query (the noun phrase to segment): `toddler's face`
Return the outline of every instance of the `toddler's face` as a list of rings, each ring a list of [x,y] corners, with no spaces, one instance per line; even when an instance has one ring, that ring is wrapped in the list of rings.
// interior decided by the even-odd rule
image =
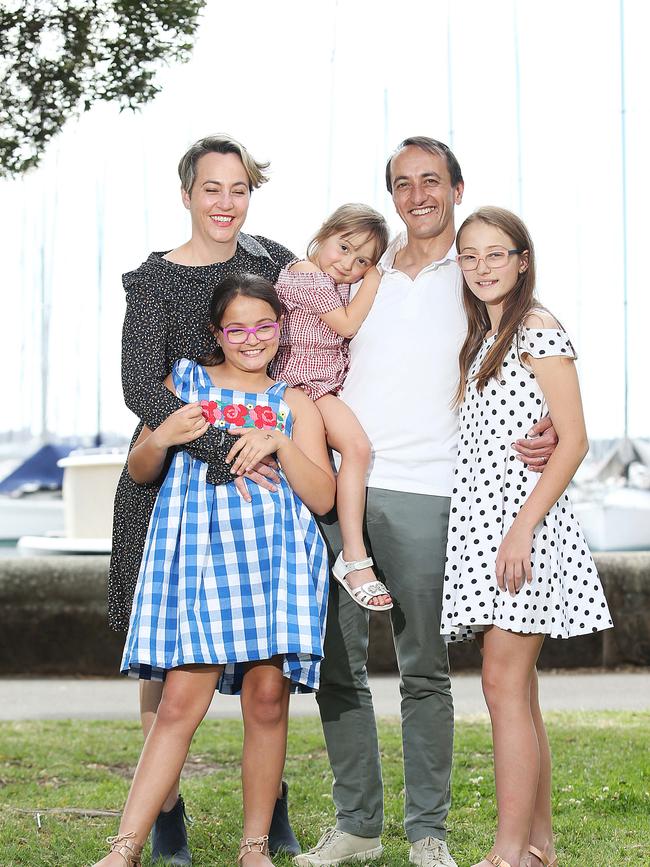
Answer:
[[[364,234],[357,234],[345,236],[336,233],[327,238],[319,247],[317,251],[315,264],[325,273],[332,277],[336,284],[353,284],[359,281],[373,264],[376,244],[374,239]]]

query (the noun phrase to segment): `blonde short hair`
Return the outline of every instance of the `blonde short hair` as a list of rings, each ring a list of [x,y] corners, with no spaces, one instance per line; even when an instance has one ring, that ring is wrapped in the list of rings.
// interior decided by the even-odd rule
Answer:
[[[203,138],[194,143],[183,156],[179,162],[178,171],[181,182],[182,188],[186,193],[190,194],[196,177],[196,167],[199,159],[208,153],[235,154],[241,159],[249,180],[249,188],[251,192],[269,180],[265,172],[270,167],[270,162],[258,162],[242,144],[226,134],[220,134]]]
[[[379,260],[387,248],[389,240],[389,228],[385,219],[379,212],[368,206],[357,203],[348,203],[337,208],[324,222],[309,244],[307,250],[308,259],[313,260],[321,244],[334,234],[339,234],[346,238],[356,234],[365,234],[375,242],[375,248],[373,258],[373,265]]]

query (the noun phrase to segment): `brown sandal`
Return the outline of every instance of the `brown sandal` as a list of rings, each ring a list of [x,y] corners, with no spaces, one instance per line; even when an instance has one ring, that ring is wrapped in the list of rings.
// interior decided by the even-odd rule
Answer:
[[[107,842],[111,845],[110,853],[116,853],[122,856],[127,867],[141,867],[141,855],[144,845],[135,842],[135,831],[128,834],[123,834],[107,838]]]
[[[506,861],[500,856],[494,853],[490,853],[485,856],[486,860],[497,867],[511,867],[510,863]]]
[[[268,835],[264,835],[256,838],[242,838],[240,842],[239,854],[236,862],[241,865],[242,859],[249,853],[256,851],[268,857],[269,858]]]
[[[552,861],[551,861],[548,856],[545,852],[543,852],[533,845],[529,843],[528,849],[530,853],[540,860],[545,867],[558,867],[558,858],[556,854]]]

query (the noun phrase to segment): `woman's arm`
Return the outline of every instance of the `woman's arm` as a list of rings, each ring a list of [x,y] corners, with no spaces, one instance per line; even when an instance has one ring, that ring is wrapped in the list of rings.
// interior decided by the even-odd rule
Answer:
[[[574,361],[568,357],[556,356],[538,359],[528,355],[527,362],[533,371],[543,393],[558,436],[558,444],[548,460],[545,470],[521,509],[502,543],[497,556],[497,578],[500,587],[516,592],[522,584],[524,576],[528,581],[532,580],[530,557],[534,529],[564,492],[588,450],[588,445],[578,379]]]
[[[367,316],[374,302],[381,277],[376,267],[372,267],[366,274],[356,294],[349,304],[320,315],[320,317],[331,329],[344,338],[352,338],[357,332]]]
[[[276,454],[291,487],[311,511],[317,514],[325,514],[333,508],[336,485],[327,450],[324,427],[320,414],[310,399],[297,389],[286,389],[285,398],[294,416],[293,439],[278,430],[235,429],[230,432],[240,436],[239,442],[234,445],[226,459],[233,462],[232,471],[241,474],[267,454]]]
[[[138,484],[145,484],[155,481],[160,475],[167,452],[167,447],[157,447],[156,442],[152,437],[153,431],[144,424],[128,456],[127,467],[130,477]]]
[[[184,404],[167,418],[154,430],[144,425],[129,454],[127,465],[129,474],[136,483],[144,484],[156,481],[160,475],[164,465],[168,449],[173,446],[186,444],[195,440],[205,432],[209,424],[204,417],[199,403]],[[172,376],[168,375],[164,382],[166,388],[173,391]]]
[[[143,484],[154,482],[159,478],[164,465],[166,456],[169,448],[176,445],[184,445],[195,440],[206,432],[209,423],[204,419],[199,402],[185,405],[171,415],[154,431],[144,425],[128,457],[128,473],[136,483]]]
[[[166,313],[160,293],[146,286],[140,285],[127,292],[127,307],[123,326],[122,349],[122,378],[124,397],[127,407],[153,431],[170,415],[185,405],[164,384],[168,362],[166,356]],[[190,444],[185,444],[186,450],[195,458],[208,464],[207,480],[213,483],[230,478],[223,460],[223,450],[218,450],[223,436],[209,425],[205,433]]]

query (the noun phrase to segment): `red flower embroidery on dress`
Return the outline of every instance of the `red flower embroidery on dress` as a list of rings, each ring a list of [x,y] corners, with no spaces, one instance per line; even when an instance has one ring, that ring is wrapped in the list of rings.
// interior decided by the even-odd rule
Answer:
[[[259,429],[272,429],[276,427],[277,417],[274,411],[270,407],[257,405],[252,408],[255,427]]]
[[[234,405],[232,404],[223,408],[223,418],[227,423],[238,427],[243,426],[245,420],[248,414],[248,410],[246,406],[239,404]]]
[[[213,424],[222,417],[222,413],[217,402],[213,401],[201,400],[200,403],[202,414],[206,421]]]

